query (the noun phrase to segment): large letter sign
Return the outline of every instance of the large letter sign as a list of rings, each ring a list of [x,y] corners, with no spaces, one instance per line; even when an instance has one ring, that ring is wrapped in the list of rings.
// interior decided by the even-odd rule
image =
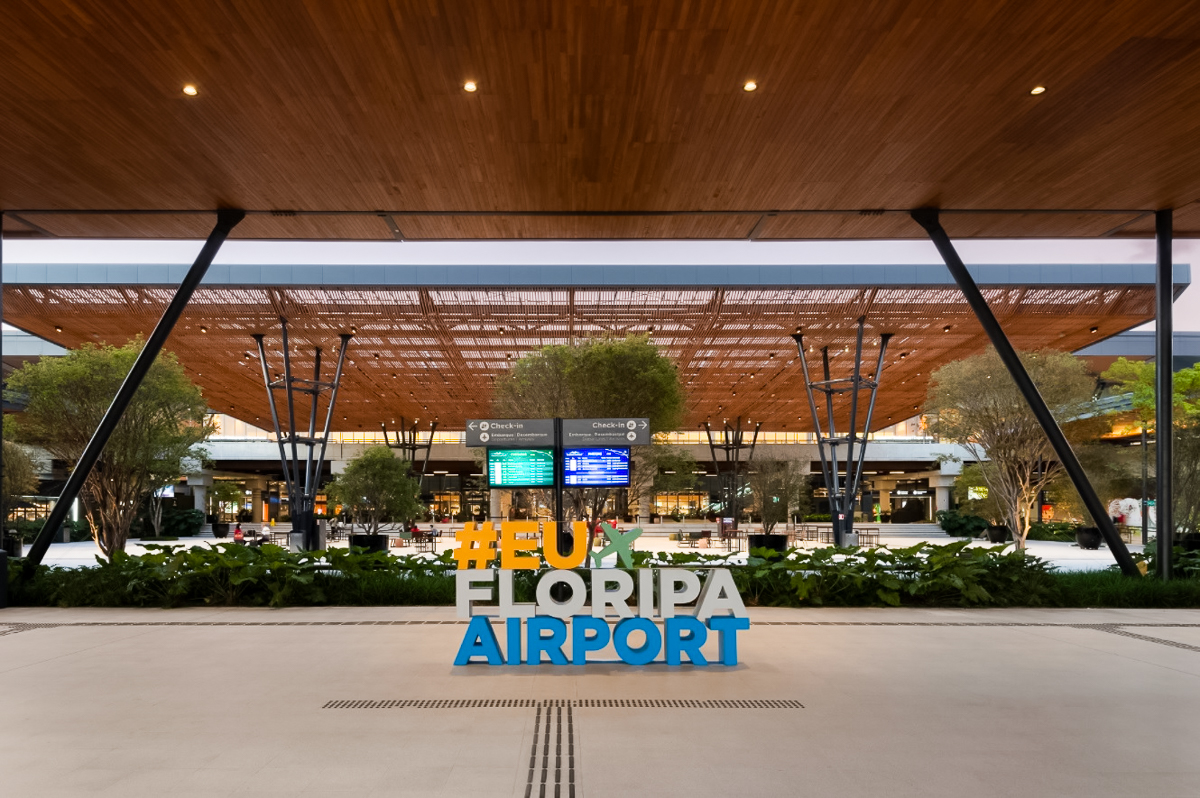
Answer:
[[[491,523],[467,525],[456,534],[456,604],[459,617],[471,619],[453,664],[517,665],[522,664],[583,665],[610,649],[622,663],[637,666],[651,663],[737,666],[737,634],[750,628],[748,615],[728,569],[717,568],[700,571],[681,568],[637,569],[633,574],[615,567],[600,567],[606,557],[632,570],[632,544],[643,530],[619,531],[604,523],[601,527],[608,545],[588,559],[586,523],[572,523],[572,553],[545,552],[547,569],[534,553],[537,522],[503,522],[497,530]],[[514,602],[513,571],[538,570],[534,602]],[[544,540],[556,541],[556,524],[540,525]],[[708,641],[716,642],[707,655],[702,649]]]

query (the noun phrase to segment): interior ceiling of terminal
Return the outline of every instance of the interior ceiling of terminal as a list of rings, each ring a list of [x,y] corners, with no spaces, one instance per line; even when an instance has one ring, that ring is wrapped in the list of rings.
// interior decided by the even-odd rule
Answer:
[[[792,332],[802,327],[816,368],[822,347],[829,346],[833,376],[846,376],[853,365],[853,320],[863,315],[869,320],[863,373],[874,373],[879,333],[892,332],[873,427],[878,428],[912,417],[924,399],[929,373],[945,362],[984,349],[985,336],[957,289],[935,287],[660,290],[336,288],[202,288],[197,291],[167,344],[203,388],[212,408],[260,427],[271,427],[261,370],[251,335],[264,332],[273,373],[282,370],[278,318],[286,315],[292,332],[294,373],[311,377],[314,345],[324,347],[325,377],[331,374],[340,333],[355,331],[332,428],[350,432],[408,419],[437,420],[444,429],[462,429],[466,418],[489,416],[492,380],[524,353],[536,347],[609,334],[647,333],[677,365],[689,393],[687,427],[741,417],[777,431],[809,431],[811,420]],[[1146,321],[1153,315],[1153,285],[984,288],[984,293],[1017,349],[1048,347],[1072,351]],[[166,287],[14,286],[5,286],[5,320],[66,347],[101,341],[117,344],[150,332],[174,290]],[[843,429],[850,406],[845,398],[838,405]]]
[[[921,237],[905,210],[926,205],[969,212],[946,215],[945,228],[956,237],[1149,235],[1155,208],[1177,208],[1176,234],[1200,234],[1200,16],[1191,0],[930,3],[917,0],[847,3],[843,0],[664,0],[657,2],[350,0],[304,4],[288,0],[11,0],[0,5],[0,118],[0,202],[8,235],[110,237],[203,237],[212,225],[211,209],[231,205],[251,212],[234,237],[326,239],[651,238],[807,239]]]

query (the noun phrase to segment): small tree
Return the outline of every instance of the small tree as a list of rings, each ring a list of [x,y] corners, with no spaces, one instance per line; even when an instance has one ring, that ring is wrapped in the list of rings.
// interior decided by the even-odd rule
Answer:
[[[597,338],[570,345],[548,346],[528,353],[514,364],[511,370],[497,380],[493,400],[493,413],[498,417],[552,418],[625,417],[647,417],[651,434],[676,430],[682,423],[684,412],[684,394],[675,365],[652,344],[646,335],[621,338]],[[569,489],[565,494],[574,518],[588,521],[590,544],[598,518],[612,493],[608,488]]]
[[[12,440],[16,432],[15,420],[10,416],[4,416],[3,421],[3,480],[0,513],[0,519],[6,522],[13,511],[19,497],[30,494],[37,489],[39,482],[37,470],[33,459],[25,448]]]
[[[779,522],[784,521],[793,513],[805,514],[810,505],[809,476],[806,465],[792,460],[763,458],[751,463],[748,482],[752,501],[751,509],[760,515],[763,532],[769,535]]]
[[[697,463],[694,457],[686,450],[662,444],[655,444],[645,447],[634,447],[629,492],[640,513],[647,510],[653,511],[653,497],[659,493],[676,493],[694,490],[699,483],[696,477]],[[651,508],[641,508],[641,501],[650,496]]]
[[[1174,491],[1172,509],[1174,522],[1178,531],[1188,533],[1200,531],[1200,452],[1200,364],[1175,372],[1173,379],[1174,436],[1172,454]],[[1153,362],[1128,361],[1124,357],[1119,359],[1102,375],[1103,379],[1131,393],[1134,412],[1139,424],[1157,437],[1155,408],[1156,396],[1155,380],[1156,368]]]
[[[159,486],[163,472],[183,473],[183,459],[196,456],[193,449],[215,430],[206,420],[207,407],[199,388],[190,381],[174,355],[163,350],[155,360],[86,481],[81,496],[93,537],[105,556],[124,549],[131,524],[148,492]],[[120,347],[88,344],[61,357],[27,363],[9,377],[8,389],[26,395],[27,403],[19,430],[23,441],[44,448],[54,457],[74,464],[82,453],[143,345],[138,339]]]
[[[932,374],[925,409],[930,418],[930,430],[941,438],[951,440],[969,449],[977,460],[990,497],[1001,507],[1018,549],[1024,549],[1030,525],[1035,518],[1033,507],[1039,493],[1053,482],[1062,470],[1048,439],[994,349],[990,347],[983,353],[944,365]],[[1094,400],[1096,384],[1082,360],[1062,351],[1044,350],[1021,354],[1020,359],[1071,443],[1093,440],[1112,427],[1108,419],[1097,412]]]
[[[223,519],[222,508],[228,504],[236,504],[240,510],[244,494],[242,489],[237,483],[227,480],[215,480],[207,492],[207,502],[209,506],[210,513],[218,523]]]
[[[338,476],[327,488],[327,494],[348,511],[356,521],[365,525],[370,534],[378,534],[383,522],[405,522],[418,516],[424,509],[420,502],[420,482],[410,474],[409,463],[395,457],[391,449],[385,446],[372,446],[347,463],[345,472]]]

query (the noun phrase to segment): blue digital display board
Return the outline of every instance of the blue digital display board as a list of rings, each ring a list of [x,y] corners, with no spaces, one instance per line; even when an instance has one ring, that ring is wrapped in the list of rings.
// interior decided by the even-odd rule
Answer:
[[[630,483],[630,450],[626,448],[568,448],[563,451],[563,484],[567,487],[627,487]]]

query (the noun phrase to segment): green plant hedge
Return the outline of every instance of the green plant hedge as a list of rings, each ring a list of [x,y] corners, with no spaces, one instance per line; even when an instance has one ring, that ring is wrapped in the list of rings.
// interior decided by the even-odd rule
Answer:
[[[948,535],[960,537],[977,537],[987,529],[989,522],[984,518],[970,514],[963,514],[953,510],[937,510],[936,517],[939,525]]]
[[[908,548],[832,548],[790,550],[785,554],[758,548],[739,561],[727,555],[696,552],[634,552],[634,567],[668,566],[702,568],[729,567],[744,601],[750,606],[917,606],[1200,607],[1200,554],[1177,551],[1177,581],[1127,578],[1114,571],[1061,574],[1037,557],[1000,547],[973,546],[965,539],[943,546],[922,543]],[[273,544],[257,548],[222,542],[212,547],[147,546],[147,555],[120,554],[91,568],[39,567],[31,578],[24,577],[21,560],[10,561],[10,603],[14,605],[171,607],[190,605],[453,605],[455,596],[454,561],[451,554],[398,556],[343,549],[295,554]],[[539,571],[514,571],[514,599],[532,602]]]

